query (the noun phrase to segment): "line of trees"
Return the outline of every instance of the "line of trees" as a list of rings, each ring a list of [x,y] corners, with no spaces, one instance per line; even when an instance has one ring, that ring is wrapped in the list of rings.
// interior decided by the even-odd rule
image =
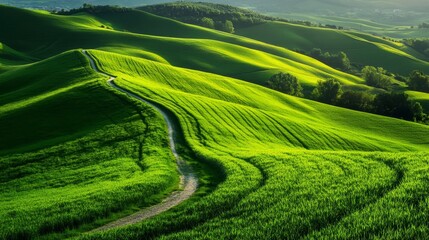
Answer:
[[[335,79],[329,79],[325,80],[320,80],[317,85],[313,90],[311,94],[311,99],[328,104],[334,105],[350,109],[372,113],[422,123],[429,123],[429,118],[425,113],[421,104],[410,99],[408,95],[404,93],[397,93],[387,92],[378,94],[374,94],[364,91],[356,91],[348,90],[344,91],[341,83]],[[291,74],[281,72],[274,75],[266,81],[265,86],[280,92],[294,96],[303,97],[303,89],[298,79]],[[415,72],[417,76],[421,72]]]
[[[319,81],[317,86],[312,93],[312,99],[325,103],[339,106],[360,111],[368,112],[391,117],[422,123],[429,123],[429,118],[425,113],[421,104],[410,99],[408,95],[404,93],[397,93],[387,92],[374,95],[364,91],[352,91],[348,90],[343,92],[341,83],[334,79],[329,79],[325,81]]]
[[[394,80],[394,76],[381,67],[366,66],[361,70],[362,76],[368,86],[370,86],[383,89],[388,91],[392,90],[394,84],[393,80]],[[429,75],[424,74],[422,71],[416,70],[410,73],[409,78],[398,76],[395,77],[398,80],[408,84],[408,88],[411,90],[429,93]]]
[[[71,15],[83,12],[94,14],[105,12],[128,12],[132,10],[129,8],[117,6],[107,5],[102,5],[104,6],[99,5],[95,6],[90,4],[84,3],[81,8],[72,9],[67,11],[63,9],[59,10],[61,11],[53,12],[54,13],[60,15]]]

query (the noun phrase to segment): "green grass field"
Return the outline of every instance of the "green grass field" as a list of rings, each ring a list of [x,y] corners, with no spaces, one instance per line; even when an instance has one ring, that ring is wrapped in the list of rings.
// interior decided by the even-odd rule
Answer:
[[[178,116],[189,144],[203,158],[218,162],[227,174],[227,178],[216,190],[199,201],[167,214],[128,228],[84,237],[91,239],[103,238],[112,239],[129,237],[135,239],[151,236],[166,238],[265,238],[293,238],[321,236],[328,238],[342,236],[350,238],[362,238],[379,234],[383,238],[402,236],[417,226],[424,227],[424,223],[414,214],[426,208],[413,208],[424,204],[426,197],[425,182],[428,153],[401,153],[397,152],[427,150],[427,137],[428,127],[383,117],[336,108],[276,93],[254,85],[223,77],[176,68],[170,66],[103,52],[91,51],[104,70],[119,77],[118,84],[166,106]],[[351,232],[344,229],[347,224],[356,224],[363,227]],[[372,219],[384,219],[365,227],[368,216]],[[415,205],[404,204],[405,199],[414,199],[418,195]],[[392,210],[387,213],[383,211],[384,204],[389,204]],[[409,232],[417,236],[424,236],[425,232],[422,228],[420,232]],[[218,206],[224,206],[226,202],[235,204],[223,207],[220,216]],[[253,93],[248,99],[241,92]],[[402,228],[397,228],[397,222],[403,222]],[[203,208],[210,205],[216,207],[212,209]],[[410,195],[402,195],[410,190]]]
[[[86,59],[77,51],[71,51],[41,62],[12,69],[1,74],[1,83],[0,131],[2,135],[0,142],[1,187],[0,202],[0,239],[22,239],[73,228],[118,213],[157,202],[168,192],[175,188],[178,180],[174,162],[167,146],[166,131],[161,117],[152,109],[129,100],[125,97],[108,89],[103,79],[90,69]]]
[[[181,23],[135,10],[66,16],[0,6],[0,22],[15,21],[14,25],[0,24],[0,142],[0,239],[56,239],[69,237],[79,239],[361,239],[371,238],[388,239],[422,239],[429,234],[427,225],[428,209],[429,126],[341,108],[283,94],[261,86],[272,74],[283,71],[295,74],[307,89],[311,89],[319,79],[333,77],[341,81],[347,89],[368,89],[360,78],[333,69],[318,61],[295,52],[277,44],[219,32]],[[85,232],[160,201],[179,186],[179,174],[169,147],[166,125],[161,114],[143,102],[135,100],[106,84],[107,77],[95,72],[80,49],[87,49],[101,71],[116,76],[115,84],[165,109],[180,128],[178,146],[182,156],[192,164],[200,178],[199,189],[191,199],[166,212],[131,226],[95,233]],[[344,35],[339,41],[349,48],[355,43],[366,51],[382,49],[371,54],[403,62],[384,63],[404,67],[427,66],[424,62],[402,51],[401,46],[365,35],[346,33],[334,33]],[[414,99],[427,100],[427,93],[408,92]],[[302,44],[312,45],[309,39],[302,39]],[[28,28],[29,21],[38,28]]]

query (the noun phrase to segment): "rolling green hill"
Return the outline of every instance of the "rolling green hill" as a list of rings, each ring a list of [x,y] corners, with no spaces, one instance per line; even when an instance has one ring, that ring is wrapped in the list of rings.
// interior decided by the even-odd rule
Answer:
[[[271,44],[289,49],[297,49],[309,52],[312,48],[320,48],[324,51],[335,52],[343,51],[347,53],[353,62],[360,65],[373,65],[383,67],[394,73],[409,74],[412,70],[419,69],[424,70],[429,69],[429,63],[420,59],[427,59],[417,52],[403,44],[384,39],[367,34],[348,31],[340,31],[316,27],[311,27],[289,23],[281,22],[273,22],[274,19],[256,17],[253,23],[243,24],[246,14],[241,12],[245,10],[225,5],[216,5],[204,3],[178,2],[180,3],[174,3],[143,7],[138,9],[146,10],[162,16],[171,17],[186,22],[194,23],[207,16],[216,21],[227,19],[232,21],[237,25],[236,30],[237,34]],[[129,17],[124,16],[125,19]]]
[[[0,43],[0,64],[8,64],[6,65],[20,64],[28,62],[35,59],[32,59],[24,54],[21,53],[11,48],[4,44]]]
[[[164,194],[174,188],[177,182],[174,162],[167,146],[166,131],[160,116],[150,108],[136,104],[117,93],[107,90],[104,79],[92,72],[85,57],[77,51],[70,51],[44,61],[13,68],[1,74],[0,130],[2,134],[0,142],[0,186],[1,190],[0,197],[0,239],[28,238],[56,231],[61,231],[108,216],[112,213],[130,209],[131,206],[146,205],[158,201]]]
[[[59,55],[42,61],[29,64],[14,66],[9,69],[5,72],[1,73],[0,83],[2,87],[0,91],[0,103],[3,107],[11,110],[21,107],[15,103],[22,103],[21,106],[38,101],[44,100],[41,96],[49,97],[58,91],[67,90],[88,81],[94,80],[95,75],[88,75],[88,70],[82,67],[82,61],[84,61],[80,55],[75,52],[66,52]],[[52,67],[58,64],[58,67]],[[15,108],[11,103],[15,104]]]
[[[364,65],[380,66],[392,72],[407,75],[412,71],[418,69],[425,71],[429,71],[429,63],[416,57],[422,57],[416,52],[408,48],[401,44],[392,42],[365,34],[359,34],[352,32],[334,30],[308,27],[286,23],[274,22],[276,23],[266,23],[255,26],[237,30],[237,34],[256,39],[267,43],[292,49],[299,49],[309,51],[314,48],[319,48],[325,51],[334,52],[344,51],[348,55],[352,62]]]
[[[137,10],[125,9],[97,12],[80,12],[71,16],[61,16],[42,12],[0,6],[0,22],[14,22],[14,26],[0,23],[0,41],[10,56],[23,57],[18,61],[2,61],[0,67],[0,239],[56,239],[69,237],[81,239],[247,239],[348,238],[352,239],[377,238],[422,238],[429,234],[425,221],[429,215],[428,200],[429,126],[371,114],[349,110],[283,94],[260,86],[271,75],[280,71],[292,73],[310,90],[320,79],[332,77],[344,83],[346,88],[368,89],[360,78],[333,69],[318,61],[285,48],[249,38],[207,29],[156,16]],[[100,232],[83,233],[161,201],[179,185],[179,176],[169,144],[166,126],[160,113],[145,103],[134,99],[106,83],[107,77],[95,72],[81,49],[86,49],[101,71],[117,77],[113,83],[122,90],[136,94],[168,112],[168,119],[178,126],[175,143],[184,159],[191,162],[200,178],[199,189],[193,197],[168,211],[127,227]],[[409,66],[422,63],[399,50],[400,46],[364,35],[352,35],[344,36],[346,46],[351,39],[387,49],[373,54],[392,54]],[[413,97],[422,98],[426,96],[415,92]]]
[[[125,229],[86,236],[82,239],[111,239],[128,237],[135,239],[153,236],[168,238],[260,238],[267,239],[274,238],[323,236],[327,237],[345,234],[350,237],[360,238],[367,235],[364,226],[367,217],[385,219],[370,226],[384,228],[382,236],[387,238],[396,234],[402,234],[415,224],[419,226],[424,223],[418,217],[411,218],[401,215],[401,210],[411,214],[415,211],[411,206],[402,205],[403,191],[411,191],[413,199],[419,186],[423,188],[424,180],[414,178],[421,172],[416,170],[428,163],[427,153],[373,153],[353,152],[353,150],[380,151],[428,150],[427,135],[429,128],[425,126],[373,115],[351,111],[280,94],[258,86],[219,76],[175,67],[126,56],[96,51],[90,51],[103,70],[118,76],[117,84],[155,102],[161,103],[177,115],[188,143],[199,156],[218,163],[227,174],[227,178],[216,190],[199,201],[180,208],[176,211]],[[346,232],[342,226],[352,221],[360,227],[353,232]],[[393,207],[389,217],[384,216],[383,203]],[[399,229],[394,226],[396,221],[405,222],[405,226]],[[165,229],[173,229],[173,234],[165,235]],[[223,214],[218,214],[220,208]]]
[[[215,116],[231,115],[237,119],[240,115],[243,120],[240,124],[245,126],[236,128],[240,132],[234,133],[234,128],[223,128],[220,126],[232,126],[226,118],[219,118],[220,123],[212,122],[199,125],[210,124],[210,129],[221,131],[217,134],[192,137],[202,139],[210,139],[217,143],[222,142],[228,146],[235,144],[244,144],[247,138],[257,138],[260,142],[253,140],[248,144],[253,143],[269,147],[270,143],[279,144],[284,147],[289,143],[291,148],[336,150],[344,148],[350,150],[406,150],[409,142],[409,149],[422,150],[426,148],[426,138],[417,139],[418,134],[429,130],[427,126],[411,123],[406,124],[402,121],[338,108],[295,97],[291,97],[268,89],[232,79],[210,74],[188,70],[131,57],[95,51],[94,54],[103,69],[113,75],[118,76],[123,79],[116,84],[135,90],[142,91],[139,83],[144,79],[144,88],[148,88],[144,93],[153,93],[152,101],[168,106],[172,104],[183,108],[187,105],[186,113],[199,112],[195,119],[210,119]],[[257,129],[253,128],[259,124],[253,123],[251,119],[258,119],[262,122],[274,124]],[[325,142],[315,138],[309,138],[310,133],[332,141]],[[282,129],[286,130],[290,135],[281,135]],[[231,142],[226,142],[227,136],[231,137]],[[348,118],[354,120],[341,123]],[[210,132],[201,128],[200,132]],[[217,135],[223,139],[213,139]],[[246,96],[241,93],[252,93]],[[204,101],[208,105],[201,105]],[[405,127],[401,131],[398,127]],[[377,121],[379,124],[370,124]],[[187,122],[186,126],[193,125]],[[390,140],[389,144],[384,143]]]
[[[289,50],[260,42],[250,39],[190,25],[184,24],[135,10],[130,10],[125,12],[98,14],[94,17],[84,13],[73,16],[61,16],[49,15],[7,7],[0,7],[0,22],[12,18],[18,23],[13,27],[0,25],[0,30],[5,33],[0,40],[33,57],[45,58],[73,48],[95,48],[117,52],[125,51],[134,56],[142,57],[157,61],[167,62],[173,65],[188,68],[234,77],[253,82],[261,83],[278,71],[287,71],[300,76],[304,76],[300,79],[306,86],[314,86],[319,79],[334,77],[346,84],[362,83],[362,80],[354,76],[335,70],[316,60]],[[26,22],[33,22],[42,28],[49,29],[48,33],[41,32],[36,29],[27,31]],[[25,42],[13,41],[14,38],[24,39],[31,38],[39,39],[39,41]],[[100,27],[102,25],[111,26],[115,31]],[[183,58],[184,55],[192,55],[192,58]],[[141,21],[148,25],[136,24]],[[123,29],[128,29],[124,33]]]

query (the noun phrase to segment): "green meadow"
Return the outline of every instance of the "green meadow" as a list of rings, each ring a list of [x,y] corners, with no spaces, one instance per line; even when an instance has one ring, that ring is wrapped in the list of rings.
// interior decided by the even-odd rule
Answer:
[[[300,239],[424,239],[429,233],[426,220],[429,215],[429,126],[412,122],[342,108],[284,94],[264,87],[266,80],[280,71],[295,75],[308,93],[319,80],[333,78],[341,82],[344,89],[382,91],[365,85],[362,78],[332,68],[310,57],[297,53],[294,49],[310,50],[316,47],[328,51],[346,51],[352,61],[382,67],[405,75],[414,69],[429,70],[429,63],[404,45],[361,33],[329,30],[276,22],[270,22],[237,30],[236,35],[187,24],[133,9],[108,10],[91,13],[85,12],[64,16],[44,12],[0,6],[0,23],[11,22],[15,24],[0,24],[0,188],[0,239]],[[101,71],[115,77],[115,85],[146,100],[167,112],[176,129],[175,141],[180,154],[194,169],[199,178],[199,189],[192,197],[174,208],[136,224],[100,232],[89,231],[142,209],[159,203],[179,187],[179,172],[169,145],[168,130],[163,116],[153,107],[111,87],[107,82],[108,78],[95,71],[81,49],[86,49]],[[426,106],[429,101],[427,92],[406,91],[411,97]]]
[[[226,173],[226,179],[214,191],[197,202],[173,212],[130,227],[87,236],[83,239],[105,238],[110,239],[129,237],[138,239],[147,236],[166,238],[267,238],[312,238],[316,236],[328,238],[342,236],[350,238],[364,238],[378,233],[383,238],[402,236],[417,225],[424,228],[424,221],[413,215],[425,208],[426,194],[424,190],[428,154],[420,151],[427,150],[427,137],[422,134],[429,131],[427,126],[392,119],[333,107],[277,93],[258,86],[219,76],[197,72],[105,52],[91,51],[103,70],[118,77],[117,84],[155,102],[161,103],[178,116],[188,143],[200,158],[216,162]],[[414,195],[424,194],[414,205],[408,206],[402,202]],[[353,232],[348,232],[347,224],[364,225]],[[366,218],[382,219],[367,227]],[[392,210],[386,213],[383,204],[391,205]],[[416,231],[414,236],[424,236],[425,232]],[[167,234],[165,229],[180,229]],[[218,206],[225,208],[220,216]],[[406,224],[399,228],[395,228],[399,222]],[[202,206],[217,206],[212,209],[206,209]],[[252,93],[244,96],[241,92]],[[410,195],[402,195],[410,190]],[[422,205],[418,210],[413,207]]]
[[[160,115],[151,108],[129,100],[118,93],[113,94],[107,87],[104,79],[92,71],[85,57],[78,51],[71,51],[37,63],[15,67],[1,74],[1,88],[0,130],[2,134],[0,148],[1,182],[0,235],[2,239],[24,239],[54,232],[62,231],[109,216],[152,204],[161,200],[165,194],[175,188],[178,180],[174,161],[168,147],[165,126]]]

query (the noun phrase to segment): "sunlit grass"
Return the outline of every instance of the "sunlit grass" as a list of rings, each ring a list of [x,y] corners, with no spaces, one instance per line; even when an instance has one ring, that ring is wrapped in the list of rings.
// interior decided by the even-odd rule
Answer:
[[[101,68],[110,73],[118,76],[117,84],[146,98],[161,104],[177,115],[189,144],[200,158],[217,163],[221,170],[225,172],[227,178],[211,193],[174,211],[136,225],[103,233],[81,236],[85,239],[96,239],[102,237],[106,239],[159,237],[167,239],[205,239],[209,238],[272,239],[290,239],[319,237],[336,238],[343,236],[362,238],[370,236],[390,237],[410,232],[416,236],[424,234],[426,230],[414,231],[414,226],[424,226],[424,218],[428,213],[422,206],[419,217],[410,218],[397,211],[390,211],[387,215],[383,210],[384,203],[394,205],[401,203],[410,214],[417,211],[412,205],[396,200],[405,191],[412,191],[411,198],[419,204],[424,204],[421,189],[427,189],[424,182],[427,175],[418,169],[427,169],[428,154],[424,152],[410,153],[400,153],[396,151],[427,150],[427,137],[428,127],[399,120],[342,109],[280,94],[261,87],[225,77],[182,69],[148,61],[97,51],[91,51]],[[360,226],[353,232],[344,231],[349,221]],[[381,221],[367,222],[368,213]],[[368,231],[368,228],[385,229]],[[396,226],[401,220],[405,225]],[[394,152],[372,152],[381,150]]]
[[[152,109],[139,103],[134,102],[108,88],[104,78],[92,72],[86,59],[79,52],[73,51],[36,64],[8,70],[1,84],[14,95],[6,91],[1,96],[1,100],[8,103],[0,107],[0,178],[0,239],[26,239],[79,227],[85,224],[103,223],[103,218],[110,218],[113,213],[120,217],[123,210],[130,211],[158,202],[178,185],[178,175],[173,157],[168,146],[167,133],[161,116]],[[42,76],[37,83],[21,76]],[[65,64],[53,70],[58,63]]]

